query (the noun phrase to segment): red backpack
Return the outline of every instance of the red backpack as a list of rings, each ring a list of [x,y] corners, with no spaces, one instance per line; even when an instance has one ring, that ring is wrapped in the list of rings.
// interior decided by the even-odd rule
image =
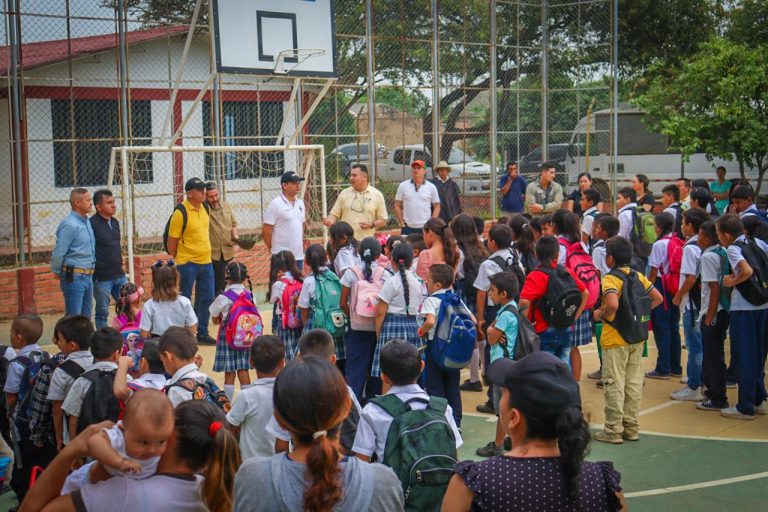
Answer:
[[[565,239],[559,239],[559,243],[566,249],[566,260],[565,267],[573,271],[577,278],[582,281],[589,293],[589,298],[585,307],[585,311],[593,308],[600,298],[600,292],[601,288],[599,271],[597,270],[591,257],[584,249],[580,241],[569,244]]]
[[[302,323],[298,305],[299,297],[302,289],[303,283],[293,279],[282,279],[281,281],[285,284],[281,297],[282,323],[282,329],[295,329],[301,327]]]
[[[673,296],[679,291],[681,266],[682,260],[683,250],[685,243],[677,234],[671,233],[661,238],[661,240],[668,240],[667,255],[668,266],[669,270],[666,274],[662,272],[663,266],[659,269],[662,286],[665,291]]]
[[[234,302],[228,312],[225,329],[225,336],[227,344],[231,349],[238,350],[249,350],[256,338],[262,334],[263,330],[263,322],[259,312],[253,301],[252,293],[246,289],[239,295],[232,290],[225,290],[224,295]]]

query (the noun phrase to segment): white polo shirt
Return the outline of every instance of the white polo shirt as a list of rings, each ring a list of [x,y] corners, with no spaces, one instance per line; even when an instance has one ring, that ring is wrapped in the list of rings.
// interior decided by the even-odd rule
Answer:
[[[408,180],[401,183],[398,187],[395,200],[403,203],[403,219],[406,225],[413,228],[422,228],[432,215],[432,205],[440,203],[439,195],[436,187],[429,181],[425,180],[424,183],[417,188],[413,180]]]
[[[272,237],[271,253],[276,254],[284,250],[291,251],[297,261],[303,261],[304,257],[303,244],[303,229],[306,216],[306,209],[303,201],[297,197],[292,204],[282,193],[272,200],[263,215],[263,224],[274,226]]]

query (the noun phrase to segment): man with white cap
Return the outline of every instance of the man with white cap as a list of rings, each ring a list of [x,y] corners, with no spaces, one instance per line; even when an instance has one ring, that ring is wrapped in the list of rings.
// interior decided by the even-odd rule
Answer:
[[[401,232],[403,236],[413,233],[422,233],[424,224],[431,217],[439,218],[441,207],[440,198],[436,186],[425,179],[426,172],[424,162],[416,159],[411,165],[412,169],[412,178],[400,183],[397,190],[395,200],[395,214],[401,228]]]
[[[439,217],[448,224],[451,219],[462,212],[462,207],[460,197],[460,190],[458,184],[449,176],[451,169],[447,162],[441,160],[434,169],[434,176],[431,181],[437,189],[440,201],[440,212]]]

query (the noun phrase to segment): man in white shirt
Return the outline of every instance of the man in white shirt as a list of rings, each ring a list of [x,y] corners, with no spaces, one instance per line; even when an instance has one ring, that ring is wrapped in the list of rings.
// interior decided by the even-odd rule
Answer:
[[[430,397],[416,382],[424,366],[417,349],[407,342],[393,340],[385,344],[381,351],[382,382],[385,394],[369,402],[363,409],[352,450],[361,460],[370,461],[375,454],[378,462],[383,461],[387,438],[393,418],[378,402],[387,396],[393,395],[413,410],[422,410],[427,408]],[[455,423],[451,407],[447,404],[444,415],[457,449],[464,443]]]
[[[690,209],[691,205],[691,200],[690,196],[691,188],[691,180],[681,177],[676,180],[676,185],[679,191],[680,196],[680,200],[679,200],[682,210],[686,210]]]
[[[271,201],[263,216],[263,228],[262,237],[270,253],[274,255],[284,250],[292,251],[300,270],[303,266],[304,252],[304,225],[306,217],[306,210],[303,200],[298,198],[300,183],[306,179],[292,171],[287,171],[282,176],[280,181],[282,190],[281,194]]]
[[[430,217],[439,218],[441,208],[438,190],[433,184],[425,179],[426,172],[423,161],[417,160],[412,163],[412,178],[401,183],[398,187],[395,200],[395,215],[401,228],[401,234],[405,236],[412,233],[422,233],[424,225]]]
[[[636,193],[631,187],[625,187],[618,192],[617,199],[618,215],[620,226],[618,235],[631,241],[631,235],[634,222],[634,216],[637,208],[636,197]]]

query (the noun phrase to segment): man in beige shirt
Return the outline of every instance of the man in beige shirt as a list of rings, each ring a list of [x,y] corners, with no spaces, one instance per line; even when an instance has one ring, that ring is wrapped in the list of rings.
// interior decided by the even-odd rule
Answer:
[[[374,236],[375,230],[384,226],[388,218],[385,201],[382,193],[369,184],[368,167],[363,164],[355,164],[350,171],[350,178],[351,186],[341,191],[331,210],[330,214],[323,222],[325,226],[329,227],[338,220],[346,222],[352,226],[356,239],[361,240],[366,237]]]
[[[540,179],[529,183],[526,188],[525,201],[525,211],[533,215],[538,216],[553,213],[561,207],[564,199],[562,186],[555,182],[555,176],[556,170],[553,164],[547,163],[542,163],[541,168]]]
[[[235,257],[235,245],[234,240],[238,239],[237,222],[230,206],[220,200],[220,194],[216,182],[207,182],[206,187],[206,201],[210,207],[210,223],[209,232],[211,248],[211,257],[214,270],[215,290],[216,296],[223,291],[225,284],[225,270],[228,263]]]

